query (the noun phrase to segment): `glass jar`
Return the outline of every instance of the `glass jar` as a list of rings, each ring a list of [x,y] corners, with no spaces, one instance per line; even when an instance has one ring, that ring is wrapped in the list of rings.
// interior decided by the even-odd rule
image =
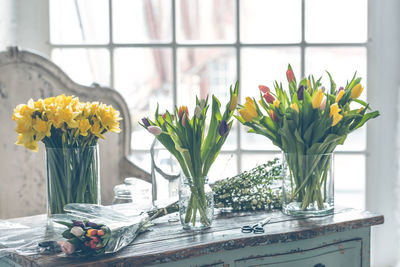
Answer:
[[[208,182],[208,177],[198,177],[198,187],[194,186],[194,182],[192,178],[188,178],[182,173],[180,180],[179,187],[179,210],[180,220],[182,225],[184,229],[189,230],[200,230],[205,229],[211,227],[213,219],[214,211],[214,203],[213,192]]]
[[[112,202],[114,209],[119,211],[127,215],[137,215],[146,210],[150,209],[152,205],[151,200],[151,193],[150,195],[151,186],[149,183],[136,178],[131,177],[125,179],[123,184],[116,185],[114,188],[114,198]]]
[[[332,214],[334,209],[334,187],[333,164],[333,153],[306,155],[295,153],[283,153],[282,167],[283,189],[283,198],[282,209],[283,213],[290,215],[309,216],[318,216]]]
[[[65,213],[64,206],[69,203],[79,203],[100,204],[100,182],[98,145],[93,146],[68,148],[58,148],[46,147],[47,182],[47,203],[48,217],[51,218],[53,214]]]
[[[151,154],[151,166],[152,188],[152,198],[154,206],[163,206],[164,203],[168,203],[178,200],[178,191],[180,172],[180,166],[178,162],[172,154],[155,138],[150,150]]]

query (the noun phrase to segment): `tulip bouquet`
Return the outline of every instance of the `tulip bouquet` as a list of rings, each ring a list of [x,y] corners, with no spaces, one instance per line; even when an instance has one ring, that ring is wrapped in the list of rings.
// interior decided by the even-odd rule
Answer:
[[[321,77],[317,81],[312,75],[297,82],[290,64],[286,73],[289,85],[289,90],[285,91],[280,83],[274,82],[275,92],[271,91],[267,86],[260,85],[260,99],[258,103],[248,96],[244,105],[240,105],[238,109],[239,115],[235,117],[243,124],[251,128],[249,132],[263,135],[268,138],[283,151],[291,180],[290,184],[291,192],[288,202],[297,201],[303,211],[312,207],[318,210],[324,209],[324,205],[327,196],[326,181],[328,173],[331,167],[331,160],[323,155],[331,154],[339,144],[343,144],[348,134],[361,127],[369,120],[379,115],[379,111],[371,111],[368,103],[358,99],[364,89],[360,83],[361,79],[354,76],[345,86],[338,89],[329,72],[330,84],[330,89],[326,90],[321,83]],[[349,106],[353,102],[358,103],[361,108],[353,109]]]
[[[108,131],[117,133],[121,131],[119,127],[119,112],[111,107],[97,102],[81,103],[77,97],[61,95],[35,101],[30,99],[27,104],[20,104],[15,108],[12,118],[17,124],[15,130],[18,134],[17,145],[22,145],[26,148],[38,152],[38,142],[42,141],[46,148],[47,170],[48,204],[49,214],[62,213],[64,204],[75,202],[80,203],[99,203],[99,184],[97,142],[99,138],[104,139],[104,134]]]
[[[154,121],[143,117],[141,125],[154,135],[178,161],[189,186],[191,194],[183,221],[184,225],[190,223],[195,226],[197,214],[199,212],[201,224],[208,228],[211,222],[207,215],[207,208],[210,204],[205,189],[206,177],[211,166],[215,160],[222,146],[226,140],[233,121],[231,120],[233,113],[236,108],[238,99],[238,83],[236,83],[235,88],[230,87],[230,99],[226,106],[224,113],[222,115],[220,109],[221,104],[215,96],[212,97],[211,118],[207,134],[205,133],[207,112],[209,108],[208,99],[199,100],[196,96],[196,106],[194,110],[194,115],[190,119],[188,110],[186,106],[176,107],[173,115],[167,111],[161,115],[157,108]]]

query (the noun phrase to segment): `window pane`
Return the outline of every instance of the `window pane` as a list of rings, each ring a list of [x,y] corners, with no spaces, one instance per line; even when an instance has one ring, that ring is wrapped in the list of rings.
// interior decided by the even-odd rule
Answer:
[[[334,157],[335,200],[335,204],[348,207],[353,207],[363,209],[365,208],[365,155],[341,155],[335,154]]]
[[[208,175],[210,183],[214,183],[219,180],[234,176],[238,174],[237,165],[237,156],[233,154],[228,154],[220,153],[211,167],[211,168]]]
[[[109,42],[109,21],[108,17],[109,9],[107,0],[65,0],[61,1],[57,0],[50,0],[50,35],[51,43],[56,44],[101,44]]]
[[[171,1],[159,0],[138,0],[134,1],[128,0],[113,0],[113,41],[117,43],[131,43],[138,42],[161,41],[171,41]]]
[[[180,48],[178,51],[178,76],[177,99],[178,105],[187,105],[191,115],[195,107],[195,100],[196,94],[201,99],[205,99],[209,94],[209,104],[213,103],[210,95],[214,94],[218,98],[221,103],[221,109],[224,109],[230,98],[229,87],[230,85],[234,86],[236,79],[236,69],[235,50],[228,48]],[[237,130],[233,127],[223,147],[224,150],[236,148]]]
[[[138,122],[141,118],[149,116],[150,118],[154,118],[154,113],[159,103],[160,108],[160,112],[167,109],[172,110],[172,67],[172,58],[170,49],[134,48],[120,48],[115,50],[114,62],[115,70],[115,87],[124,97],[128,105],[131,114],[132,126],[132,149],[149,149],[154,137],[139,125]]]
[[[282,157],[280,152],[276,152],[278,153],[244,153],[242,156],[241,165],[242,163],[242,172],[250,170],[255,167],[266,163],[271,160],[273,160],[276,158],[282,159],[280,158]]]
[[[177,40],[184,42],[198,41],[201,42],[233,42],[236,40],[235,33],[235,0],[176,0],[177,7],[176,11],[177,21]]]
[[[366,56],[366,48],[362,47],[338,48],[322,48],[315,47],[306,49],[306,74],[314,74],[314,76],[318,77],[322,76],[322,82],[329,90],[330,83],[329,78],[325,71],[328,70],[331,74],[338,88],[341,86],[345,86],[347,81],[352,79],[355,71],[357,71],[357,76],[364,78],[361,82],[363,86],[366,86],[366,73],[367,69]],[[362,128],[357,130],[349,135],[344,145],[339,145],[337,148],[338,151],[343,150],[366,150],[366,127]],[[367,91],[366,88],[359,98],[366,101]],[[356,103],[352,103],[352,108],[358,108],[360,105]]]
[[[74,48],[69,49],[65,48],[61,49],[52,49],[52,60],[76,82],[85,85],[90,85],[94,82],[104,86],[110,86],[110,72],[109,51],[106,49],[96,49]]]
[[[241,55],[241,60],[242,64],[241,69],[241,103],[244,103],[246,96],[254,97],[258,100],[259,96],[259,92],[258,85],[262,84],[268,86],[273,90],[273,82],[276,80],[284,85],[284,88],[287,88],[287,83],[286,72],[288,64],[290,63],[294,70],[296,77],[300,76],[300,48],[243,48]],[[255,134],[247,134],[247,127],[241,127],[241,147],[244,149],[252,149],[256,150],[269,149],[278,149],[268,138]]]
[[[367,42],[367,0],[354,0],[350,1],[346,0],[306,0],[305,6],[306,36],[306,42],[318,42],[322,43],[327,42],[340,42],[344,43],[359,42]]]
[[[301,0],[282,0],[278,1],[274,0],[247,0],[241,1],[240,12],[241,16],[240,21],[241,25],[240,32],[242,42],[251,43],[296,43],[301,41]]]

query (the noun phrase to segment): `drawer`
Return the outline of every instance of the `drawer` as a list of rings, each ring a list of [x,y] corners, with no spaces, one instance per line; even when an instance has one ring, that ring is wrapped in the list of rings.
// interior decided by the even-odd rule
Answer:
[[[352,267],[361,266],[361,257],[362,241],[361,240],[353,240],[305,250],[300,249],[295,251],[281,254],[258,256],[234,261],[236,267],[252,266],[283,267],[297,267],[301,266],[312,267]]]

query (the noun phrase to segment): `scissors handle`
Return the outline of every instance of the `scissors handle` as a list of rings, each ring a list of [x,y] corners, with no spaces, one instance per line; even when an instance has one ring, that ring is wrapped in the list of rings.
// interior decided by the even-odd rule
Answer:
[[[246,225],[244,226],[242,226],[241,229],[242,233],[249,233],[253,232],[253,227]]]

